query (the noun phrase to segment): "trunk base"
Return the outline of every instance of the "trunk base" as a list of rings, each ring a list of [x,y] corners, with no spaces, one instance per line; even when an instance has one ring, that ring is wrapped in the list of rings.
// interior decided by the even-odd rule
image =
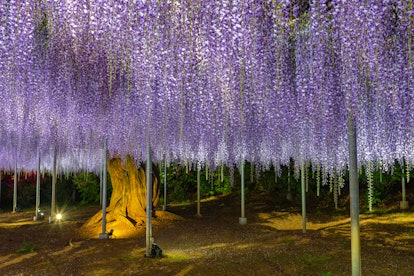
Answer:
[[[133,233],[141,230],[145,224],[146,216],[146,178],[144,165],[137,167],[135,162],[129,155],[124,162],[119,158],[110,159],[108,163],[108,170],[110,175],[112,186],[112,193],[109,206],[106,210],[106,228],[108,232],[113,231],[114,238],[124,237],[126,233]],[[94,231],[95,235],[102,232],[102,211],[98,211],[89,221],[85,223],[82,230],[86,232]],[[153,213],[155,215],[154,208],[158,203],[160,193],[158,184],[159,175],[156,166],[153,165],[153,196],[152,200],[153,208]]]

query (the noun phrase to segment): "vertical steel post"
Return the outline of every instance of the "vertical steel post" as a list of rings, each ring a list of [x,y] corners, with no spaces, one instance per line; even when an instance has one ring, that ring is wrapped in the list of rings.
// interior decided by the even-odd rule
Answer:
[[[275,176],[274,183],[277,184],[278,173],[276,165],[274,165],[274,172]]]
[[[402,176],[401,180],[402,188],[402,201],[405,202],[406,200],[406,190],[405,181],[405,177],[404,172],[405,174],[404,167],[404,160],[402,160],[401,164]]]
[[[200,191],[200,175],[201,165],[199,161],[197,164],[197,216],[201,217],[200,204],[200,198],[201,200]]]
[[[107,194],[107,141],[105,138],[104,145],[104,146],[102,154],[102,171],[101,169],[102,177],[102,202],[101,200],[102,206],[102,233],[99,234],[99,239],[108,239],[110,234],[106,233],[106,214]]]
[[[357,276],[361,275],[361,249],[360,240],[359,201],[359,182],[358,178],[357,157],[357,142],[356,123],[351,114],[350,116],[348,126],[349,154],[349,177],[350,199],[351,232],[351,248],[352,270],[352,275]]]
[[[210,180],[209,179],[209,167],[207,162],[206,164],[206,181]]]
[[[402,201],[405,202],[406,200],[406,190],[405,181],[405,177],[403,174],[402,179],[401,177],[402,191]],[[402,171],[404,175],[404,170],[403,168]]]
[[[286,195],[287,200],[292,201],[292,196],[290,183],[291,181],[290,172],[291,168],[290,167],[290,163],[288,166],[288,190],[287,197]]]
[[[101,160],[100,167],[99,175],[100,183],[100,205],[102,208],[103,191],[103,166],[104,160]],[[103,155],[106,153],[102,152]],[[103,151],[105,151],[104,148]],[[104,144],[106,143],[105,141]],[[104,146],[105,148],[105,145]],[[103,156],[102,157],[103,159]],[[106,156],[105,157],[106,159]]]
[[[302,163],[301,168],[301,188],[302,206],[302,229],[303,233],[306,233],[306,202],[305,183],[305,167],[304,163]]]
[[[57,153],[56,152],[56,147],[54,148],[53,159],[52,178],[52,186],[51,205],[51,209],[50,213],[49,222],[50,223],[55,219],[56,213],[56,185],[57,181],[56,162],[57,162],[56,157]]]
[[[2,170],[0,170],[0,204],[1,202],[1,191],[2,183],[1,185],[2,177]]]
[[[241,182],[241,217],[239,218],[239,222],[242,226],[243,225],[247,223],[247,219],[245,216],[245,195],[244,191],[245,187],[245,180],[244,165],[245,163],[244,158],[241,162],[240,166]]]
[[[36,180],[36,206],[35,214],[36,220],[39,216],[39,212],[40,204],[40,167],[40,150],[38,147],[37,156],[37,163]]]
[[[167,209],[167,161],[165,157],[164,160],[164,199],[163,210],[166,211]]]
[[[17,160],[15,163],[14,178],[14,182],[13,199],[13,213],[15,213],[17,208],[17,182],[18,178],[17,171]]]
[[[402,175],[401,179],[402,193],[402,200],[400,203],[400,209],[408,209],[409,207],[408,201],[406,199],[406,184],[405,165],[404,158],[401,163]]]
[[[252,184],[254,181],[254,164],[252,161],[250,164],[250,183]]]
[[[146,255],[147,257],[151,257],[152,245],[152,188],[153,190],[152,183],[152,166],[151,149],[149,140],[148,138],[146,149],[147,153],[146,168],[146,185],[147,189],[146,200]]]

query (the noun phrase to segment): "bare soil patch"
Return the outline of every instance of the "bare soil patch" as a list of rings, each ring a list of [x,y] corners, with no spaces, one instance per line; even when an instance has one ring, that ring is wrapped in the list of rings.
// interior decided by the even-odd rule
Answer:
[[[197,207],[193,204],[170,206],[167,211],[156,210],[157,217],[153,219],[153,234],[155,241],[163,251],[163,258],[145,258],[145,226],[137,227],[133,233],[114,228],[114,236],[109,240],[99,240],[98,235],[102,229],[87,229],[81,226],[99,210],[99,206],[79,207],[66,208],[63,222],[50,224],[45,220],[33,222],[33,212],[25,211],[14,214],[8,213],[0,213],[0,275],[268,275],[351,275],[350,230],[350,222],[346,210],[329,212],[310,208],[306,233],[302,234],[300,206],[289,207],[277,205],[272,197],[264,193],[248,198],[246,207],[247,225],[239,225],[240,208],[238,196],[232,195],[202,202],[201,209],[202,217],[195,216]],[[414,213],[411,209],[405,212],[385,210],[379,212],[361,215],[362,272],[366,275],[412,275],[414,270]],[[26,252],[18,253],[23,248],[27,248]]]

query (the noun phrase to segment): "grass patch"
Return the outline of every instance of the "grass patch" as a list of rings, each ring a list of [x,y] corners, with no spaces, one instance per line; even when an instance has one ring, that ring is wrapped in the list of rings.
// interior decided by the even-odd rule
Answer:
[[[347,240],[343,238],[341,238],[340,240],[339,238],[339,243],[342,247],[346,248],[349,247],[350,242]]]
[[[288,237],[284,239],[284,242],[287,244],[292,244],[293,243],[293,239],[290,237]]]
[[[321,217],[323,214],[323,212],[319,210],[318,209],[315,213],[316,218],[317,217]]]
[[[310,275],[329,276],[333,276],[332,272],[328,271],[333,267],[327,267],[332,265],[332,257],[328,255],[315,253],[313,254],[308,253],[300,255],[301,254],[290,253],[286,254],[285,252],[280,252],[276,253],[269,253],[264,255],[265,260],[271,263],[282,267],[288,270],[293,268],[297,268],[297,275]]]
[[[191,201],[189,199],[185,199],[183,200],[171,201],[167,204],[172,207],[176,207],[187,206],[191,204]]]
[[[413,237],[414,235],[414,228],[410,228],[412,229],[407,230],[403,235],[407,237]]]
[[[318,255],[310,254],[306,254],[302,256],[301,257],[301,258],[304,264],[304,269],[307,271],[316,271],[320,269],[323,266],[329,263],[332,259],[332,257],[324,254]]]
[[[38,245],[34,245],[27,242],[23,242],[23,247],[17,250],[17,251],[15,252],[24,254],[31,253],[32,253],[39,249],[41,247]]]
[[[265,259],[269,262],[283,266],[289,265],[293,263],[295,261],[287,254],[270,252],[270,253],[265,254]]]
[[[127,261],[136,260],[137,258],[137,256],[132,254],[124,254],[126,255],[122,255],[119,259],[123,261]]]
[[[186,262],[190,260],[191,259],[187,254],[180,252],[169,252],[169,253],[165,255],[163,253],[163,258],[160,260],[172,263],[181,262]]]

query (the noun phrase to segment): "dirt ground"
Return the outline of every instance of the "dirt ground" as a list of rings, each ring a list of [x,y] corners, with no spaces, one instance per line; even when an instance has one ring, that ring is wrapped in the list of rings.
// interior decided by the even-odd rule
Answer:
[[[13,214],[9,213],[0,213],[0,275],[220,275],[351,275],[350,236],[350,221],[346,210],[327,212],[310,208],[306,234],[302,233],[300,204],[290,207],[281,207],[266,193],[247,200],[246,211],[247,225],[239,225],[240,204],[236,195],[201,202],[201,217],[195,216],[197,207],[193,204],[169,206],[168,211],[156,210],[157,217],[153,219],[153,234],[155,241],[163,251],[163,258],[145,258],[145,225],[133,233],[126,233],[116,228],[110,240],[99,240],[98,235],[101,229],[90,229],[86,231],[81,226],[94,214],[99,211],[99,206],[77,207],[69,207],[65,209],[63,222],[49,224],[47,219],[33,222],[33,211],[25,211]],[[412,207],[409,211],[385,210],[361,215],[362,274],[367,275],[414,275],[414,213]]]

